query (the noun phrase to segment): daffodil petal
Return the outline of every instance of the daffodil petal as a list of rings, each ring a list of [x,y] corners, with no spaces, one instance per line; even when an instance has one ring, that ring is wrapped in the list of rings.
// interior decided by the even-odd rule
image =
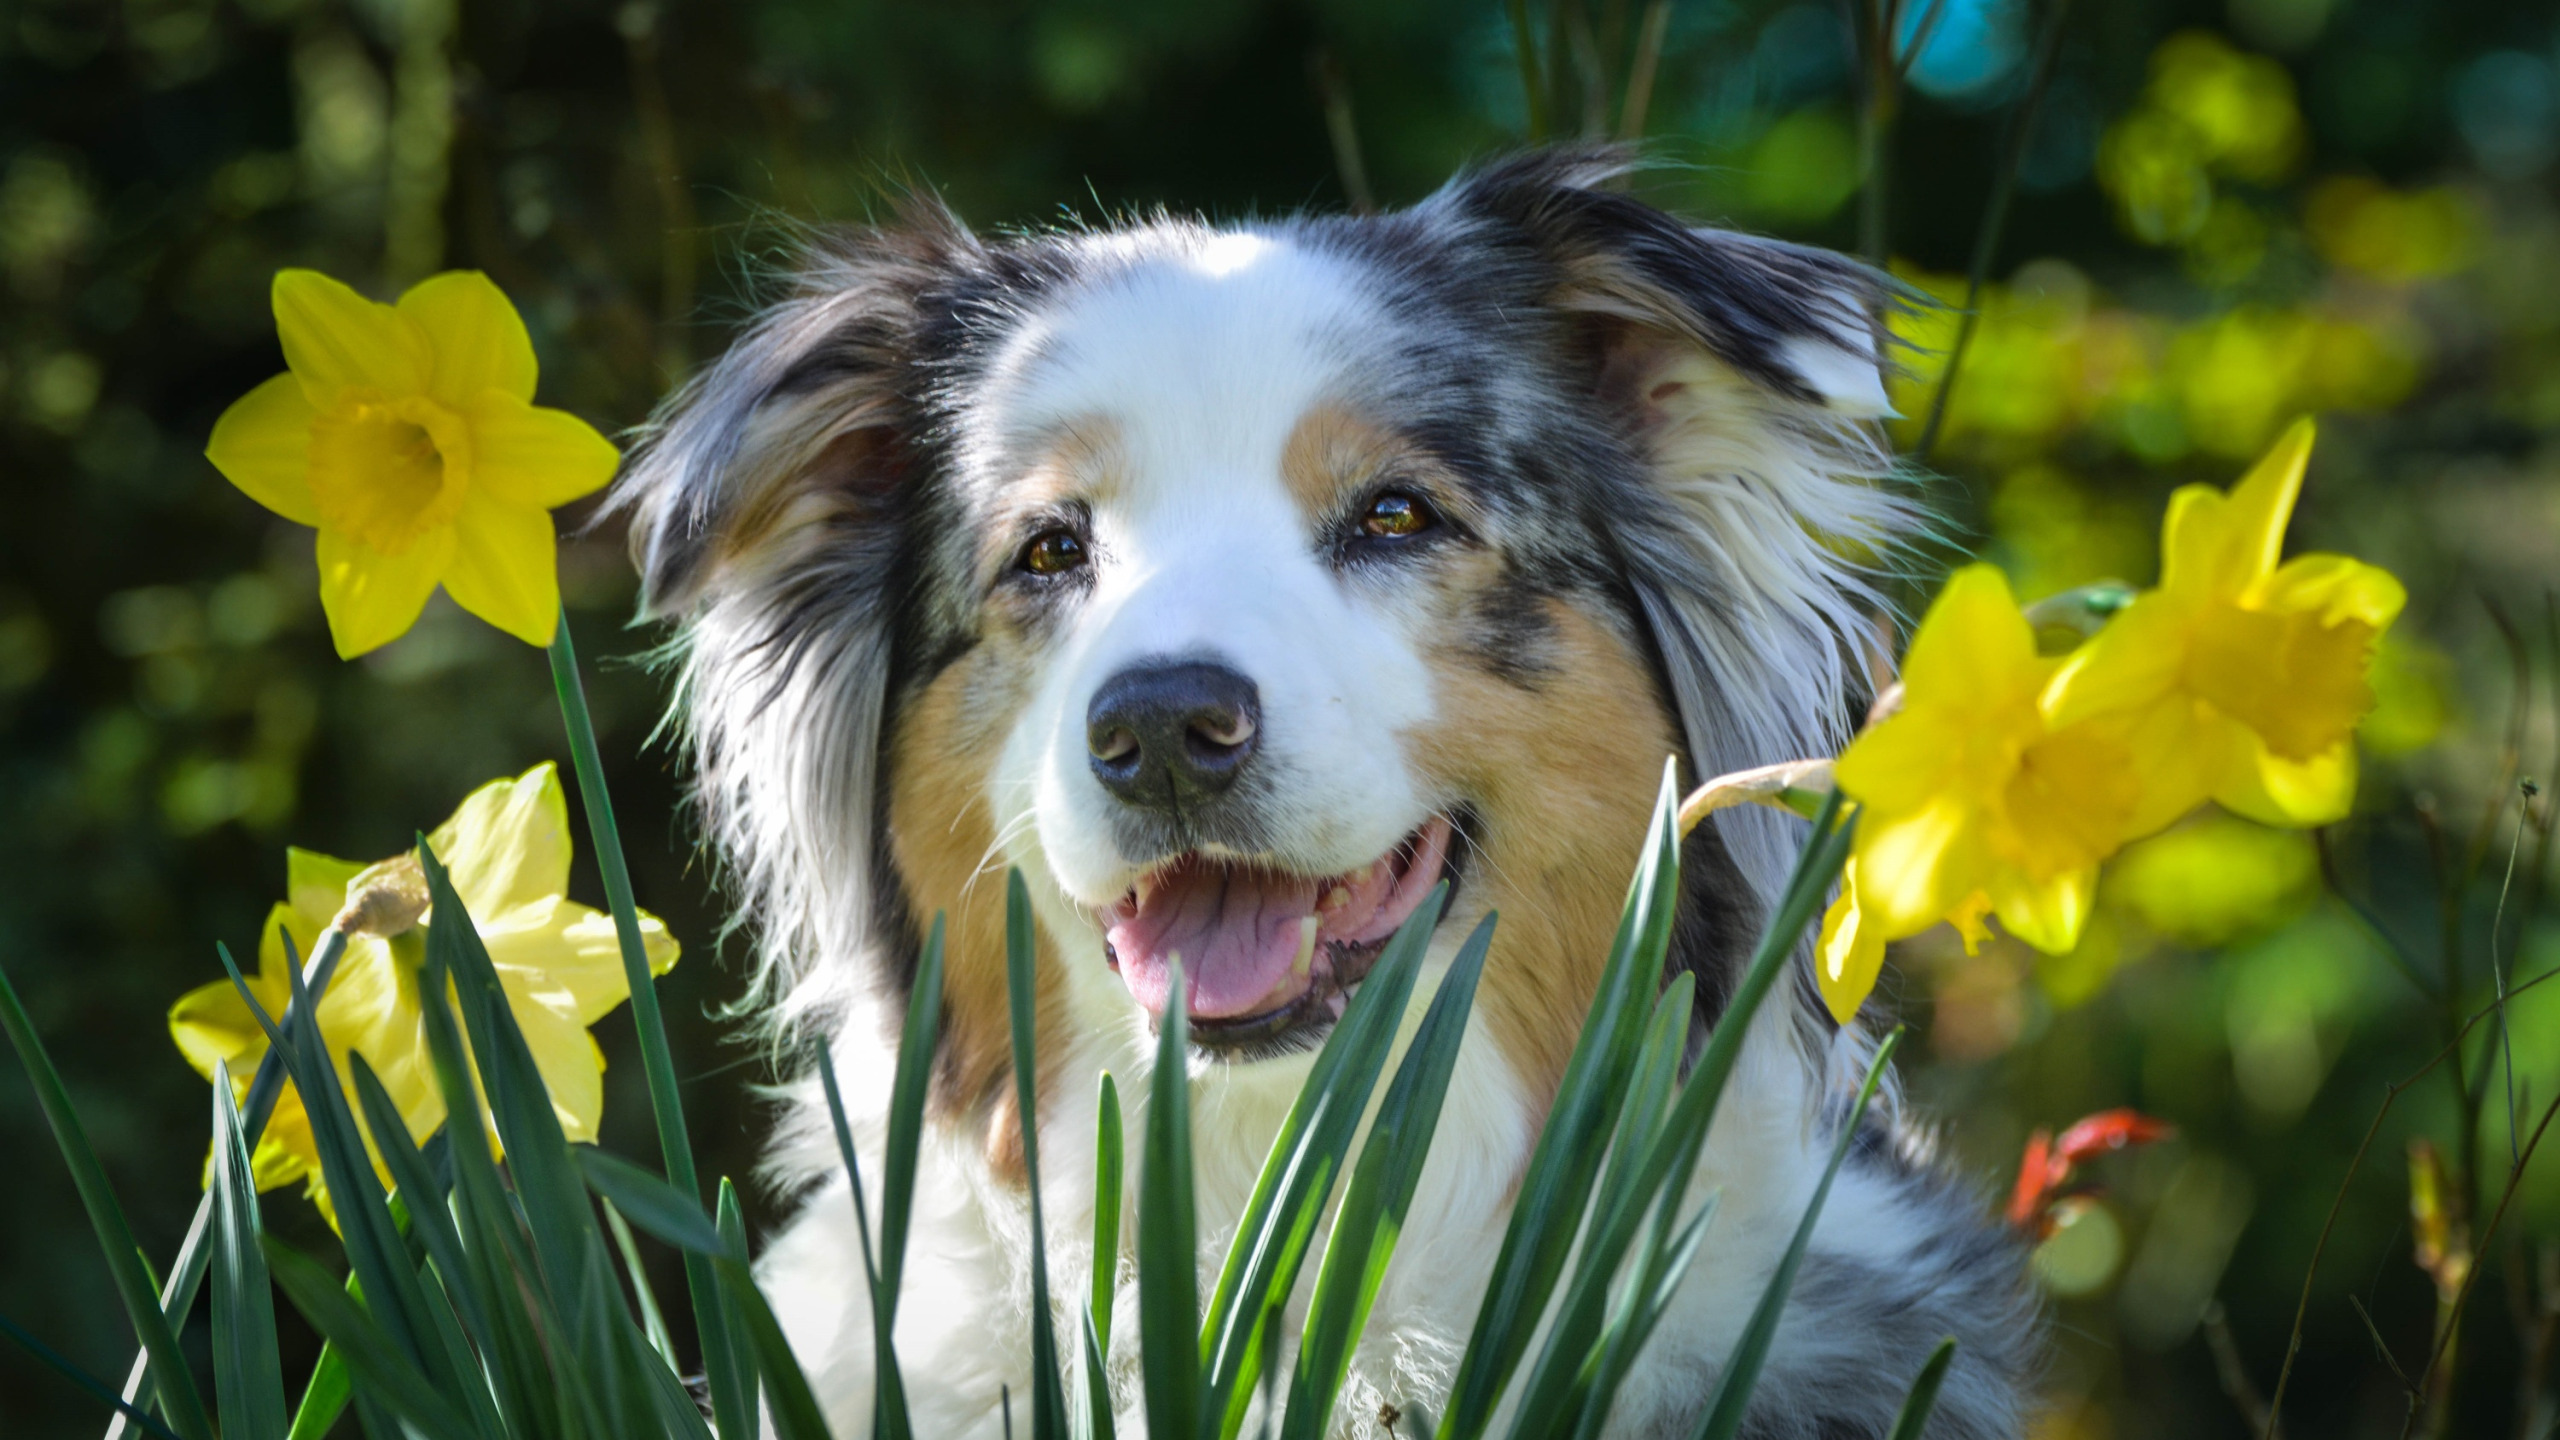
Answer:
[[[2230,492],[2231,510],[2226,518],[2231,528],[2227,561],[2251,577],[2272,573],[2281,558],[2284,537],[2299,496],[2315,436],[2315,426],[2308,417],[2297,419]]]
[[[1878,982],[1886,944],[1879,930],[1862,915],[1852,886],[1846,885],[1826,912],[1817,946],[1817,987],[1837,1024],[1849,1025]]]
[[[474,495],[454,521],[454,554],[442,580],[455,603],[509,634],[536,647],[548,646],[555,632],[560,608],[556,568],[556,538],[550,515],[544,510]]]
[[[484,393],[471,402],[468,412],[475,444],[474,482],[482,491],[517,505],[552,509],[599,490],[611,480],[620,462],[619,450],[589,423],[566,411],[535,406],[513,396]]]
[[[371,301],[349,287],[315,270],[290,269],[277,272],[271,294],[280,338],[289,367],[312,405],[327,408],[345,386],[361,386],[394,397],[423,393],[430,373],[429,346],[415,324],[390,306]]]
[[[2127,842],[2158,832],[2206,801],[2221,782],[2228,747],[2241,742],[2241,727],[2185,694],[2177,693],[2127,716],[2124,733],[2131,770],[2140,777],[2140,788],[2122,838]]]
[[[2353,741],[2349,739],[2305,760],[2292,760],[2272,753],[2252,734],[2245,745],[2239,746],[2212,798],[2231,811],[2270,826],[2306,828],[2329,824],[2345,818],[2352,808],[2359,772]]]
[[[290,936],[294,953],[307,963],[326,924],[326,918],[317,918],[291,904],[277,904],[271,908],[259,936],[259,974],[250,978],[251,988],[278,1018],[290,993],[290,965],[283,937]],[[336,906],[332,906],[328,915],[334,916]]]
[[[324,926],[344,907],[347,885],[367,867],[359,863],[292,846],[287,849],[287,902],[298,917],[316,928]]]
[[[420,536],[407,552],[397,557],[383,554],[336,530],[320,530],[317,547],[323,606],[338,654],[349,660],[397,639],[411,628],[453,560],[455,539],[452,527],[440,527]]]
[[[169,1010],[168,1023],[172,1039],[192,1067],[209,1079],[217,1060],[238,1066],[241,1060],[263,1054],[268,1039],[228,977],[187,991]]]
[[[523,975],[538,994],[569,1006],[583,1024],[594,1024],[630,997],[615,924],[608,914],[564,899],[521,911],[502,934],[484,934],[494,963]],[[663,974],[675,964],[681,950],[662,921],[644,910],[637,914],[646,957],[652,974]]]
[[[1930,725],[1926,714],[1907,711],[1888,717],[1859,735],[1841,755],[1833,770],[1836,784],[1875,814],[1899,815],[1922,808],[1943,789],[1956,751],[1949,746],[1943,727]]]
[[[1937,923],[1963,895],[1977,887],[1976,846],[1968,832],[1966,809],[1957,798],[1943,798],[1912,815],[1892,818],[1862,817],[1855,844],[1862,910],[1881,935],[1894,939],[1915,933]]]
[[[396,309],[415,322],[431,346],[432,367],[428,391],[437,400],[456,409],[467,409],[484,391],[495,390],[518,401],[529,401],[535,392],[538,368],[530,337],[518,312],[494,283],[479,271],[449,271],[419,282],[400,297]]]
[[[2185,632],[2190,620],[2178,596],[2152,591],[2141,596],[2065,659],[2045,688],[2041,701],[2048,724],[2058,729],[2104,714],[2148,708],[2176,690],[2187,647]]]
[[[205,455],[227,480],[262,506],[298,524],[317,527],[320,516],[307,479],[310,427],[316,413],[296,376],[289,372],[271,378],[228,407],[216,422]]]
[[[564,795],[555,764],[543,762],[516,778],[490,781],[471,792],[444,823],[429,834],[429,845],[450,873],[456,892],[484,930],[508,913],[550,902],[567,890],[572,860],[572,843]]]
[[[572,1143],[589,1143],[597,1137],[602,1111],[604,1057],[587,1031],[575,1018],[520,993],[502,971],[501,980],[509,991],[510,1005],[567,1139]]]
[[[2025,679],[2042,682],[2044,670],[2037,662],[2032,629],[2019,608],[2007,580],[1997,567],[1979,563],[1955,571],[1916,629],[1905,657],[1902,675],[1906,697],[2000,695],[2014,691]]]
[[[1989,887],[1993,910],[2011,934],[2046,954],[2064,954],[2075,948],[2096,888],[2097,869],[2095,865],[2036,880],[2015,869],[2002,871]]]

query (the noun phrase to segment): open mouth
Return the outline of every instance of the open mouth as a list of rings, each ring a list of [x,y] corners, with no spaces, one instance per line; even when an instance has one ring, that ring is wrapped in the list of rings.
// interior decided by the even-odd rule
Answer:
[[[1396,930],[1452,867],[1452,824],[1436,816],[1375,861],[1351,872],[1311,877],[1258,864],[1187,853],[1157,866],[1103,912],[1106,954],[1132,995],[1151,1016],[1160,1017],[1169,1005],[1174,961],[1181,960],[1192,1039],[1203,1046],[1242,1051],[1332,1023]]]

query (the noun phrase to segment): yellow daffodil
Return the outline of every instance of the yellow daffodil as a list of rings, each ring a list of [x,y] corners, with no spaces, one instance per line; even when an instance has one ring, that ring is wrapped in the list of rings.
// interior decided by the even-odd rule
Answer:
[[[1956,573],[1920,624],[1904,661],[1902,709],[1865,731],[1838,760],[1836,782],[1859,806],[1858,829],[1844,891],[1824,920],[1819,978],[1830,1007],[1845,1022],[1875,983],[1884,943],[1951,920],[1977,939],[1983,914],[1997,914],[2008,931],[2050,953],[2070,949],[2086,916],[2101,861],[2120,844],[2140,791],[2121,737],[2104,721],[2052,728],[2038,703],[2059,663],[2038,655],[2032,630],[1999,570],[1979,564]]]
[[[569,1140],[593,1141],[601,1115],[603,1056],[586,1030],[629,996],[611,917],[565,898],[572,853],[564,796],[555,767],[546,762],[518,777],[484,784],[429,839],[478,929]],[[319,1010],[322,1032],[355,1108],[348,1054],[360,1050],[421,1142],[442,1124],[445,1114],[423,1030],[418,971],[423,936],[411,930],[390,936],[354,932]],[[400,858],[372,868],[298,849],[288,851],[288,899],[271,910],[250,988],[270,1016],[282,1017],[289,994],[290,966],[279,929],[307,960],[327,927],[374,877],[408,863]],[[170,1011],[171,1035],[192,1065],[210,1078],[216,1059],[224,1061],[242,1092],[267,1046],[266,1036],[227,978],[190,991]],[[309,1120],[290,1086],[279,1101],[252,1163],[261,1190],[304,1177],[313,1196],[328,1208]],[[661,922],[643,912],[641,925],[653,974],[673,966],[680,950]]]
[[[619,463],[615,446],[567,412],[533,406],[537,362],[522,319],[498,288],[478,272],[447,272],[412,286],[395,305],[382,305],[315,271],[285,270],[273,282],[273,304],[288,369],[231,406],[216,423],[207,456],[230,482],[280,516],[315,528],[323,605],[338,652],[349,659],[405,634],[439,583],[465,609],[535,646],[549,644],[559,612],[554,532],[548,511],[604,486]]]
[[[2203,485],[2181,488],[2171,500],[2163,532],[2161,584],[2138,598],[2064,665],[2049,687],[2044,706],[2053,725],[2066,728],[2098,717],[2119,716],[2145,791],[2128,833],[2156,831],[2205,798],[2264,824],[2312,826],[2340,819],[2352,803],[2356,779],[2353,729],[2374,701],[2367,674],[2376,641],[2405,604],[2405,589],[2388,572],[2339,555],[2305,555],[2279,564],[2283,537],[2300,489],[2314,433],[2303,419],[2227,494]]]

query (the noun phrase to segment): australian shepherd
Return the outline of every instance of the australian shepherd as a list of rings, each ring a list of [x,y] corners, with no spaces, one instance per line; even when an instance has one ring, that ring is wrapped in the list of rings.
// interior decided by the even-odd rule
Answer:
[[[934,204],[812,244],[788,294],[667,405],[623,483],[651,613],[671,618],[701,811],[757,936],[768,1016],[829,1043],[875,1176],[894,1040],[925,927],[947,916],[947,990],[896,1342],[920,1436],[995,1437],[1029,1383],[1027,1202],[1010,1063],[1003,939],[1006,868],[1026,877],[1039,930],[1036,1094],[1053,1295],[1079,1297],[1097,1261],[1133,1287],[1134,1254],[1091,1255],[1096,1077],[1116,1073],[1134,1132],[1177,955],[1187,1000],[1202,1269],[1213,1275],[1281,1116],[1382,943],[1442,879],[1454,889],[1406,1024],[1479,916],[1501,916],[1436,1142],[1335,1419],[1339,1434],[1378,1434],[1387,1410],[1439,1411],[1536,1136],[1593,993],[1668,756],[1695,778],[1835,750],[1862,703],[1876,574],[1921,521],[1880,440],[1886,282],[1837,255],[1689,225],[1624,193],[1622,155],[1550,150],[1486,166],[1402,213],[1217,224],[1169,218],[985,240]],[[1899,1116],[1871,1120],[1822,1216],[1750,1411],[1754,1437],[1879,1437],[1932,1345],[1959,1339],[1931,1436],[2016,1435],[2038,1340],[2018,1249]],[[1613,1436],[1687,1435],[1810,1195],[1870,1043],[1830,1023],[1804,967],[1759,1015],[1693,1184],[1722,1198],[1703,1252],[1615,1406]],[[873,1350],[859,1239],[824,1109],[804,1090],[787,1106],[771,1165],[804,1208],[765,1250],[759,1272],[837,1434],[868,1432]],[[1726,811],[1688,837],[1671,965],[1695,975],[1694,1038],[1716,1026],[1802,831],[1780,813]],[[1111,1343],[1124,1433],[1139,1433],[1134,1302]]]

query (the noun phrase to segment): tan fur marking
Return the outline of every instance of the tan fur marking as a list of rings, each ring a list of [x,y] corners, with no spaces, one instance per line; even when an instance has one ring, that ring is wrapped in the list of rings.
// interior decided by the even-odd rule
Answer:
[[[1594,992],[1647,824],[1662,763],[1675,748],[1674,728],[1647,669],[1614,630],[1561,598],[1543,602],[1553,629],[1541,652],[1552,663],[1532,693],[1484,672],[1453,646],[1430,651],[1440,718],[1434,726],[1409,738],[1415,763],[1441,788],[1474,797],[1480,820],[1480,848],[1468,858],[1469,883],[1482,903],[1501,913],[1480,999],[1489,1029],[1542,1106],[1559,1081]],[[1476,564],[1488,572],[1451,588],[1469,604],[1484,584],[1499,583],[1498,560],[1484,555]]]
[[[1341,405],[1322,403],[1308,409],[1295,424],[1283,447],[1280,472],[1285,485],[1311,523],[1329,516],[1343,504],[1351,492],[1398,462],[1421,469],[1428,464],[1402,437]]]
[[[946,1123],[963,1124],[982,1116],[986,1160],[999,1174],[1017,1181],[1025,1178],[1013,1094],[1005,952],[1006,867],[994,847],[995,829],[984,795],[987,764],[1025,697],[1000,655],[983,645],[936,677],[906,708],[898,724],[891,775],[889,838],[892,856],[920,929],[938,912],[945,916],[945,1035],[937,1069],[936,1108]],[[1062,1005],[1054,954],[1044,936],[1038,959],[1037,1046],[1043,1061],[1039,1093],[1049,1093],[1062,1046]]]
[[[979,562],[990,570],[1010,557],[1010,550],[1022,542],[1021,517],[1049,512],[1074,499],[1100,506],[1114,497],[1125,471],[1123,440],[1117,421],[1094,415],[1061,425],[1043,441],[1029,467],[1003,485],[994,522],[985,527]]]

